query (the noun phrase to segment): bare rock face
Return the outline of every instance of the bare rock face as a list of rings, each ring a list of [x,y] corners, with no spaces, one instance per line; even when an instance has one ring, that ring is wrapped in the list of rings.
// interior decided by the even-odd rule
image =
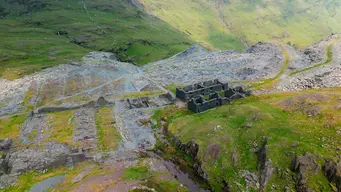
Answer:
[[[0,174],[0,189],[2,189],[6,187],[7,186],[15,184],[16,181],[18,176],[16,175],[11,175],[5,174],[1,176]]]
[[[210,161],[214,163],[215,163],[219,155],[221,148],[221,144],[212,144],[207,147],[206,152],[204,158],[205,161]]]
[[[8,172],[12,174],[23,173],[32,170],[41,170],[49,168],[55,168],[66,164],[68,156],[69,151],[67,147],[63,145],[59,144],[51,144],[51,146],[48,146],[44,149],[32,149],[34,148],[24,149],[10,153],[6,159],[8,162]]]
[[[320,49],[317,49],[313,47],[309,47],[304,50],[303,49],[303,54],[307,56],[311,64],[312,63],[318,63],[323,61],[323,58],[321,58]]]
[[[197,155],[199,150],[199,145],[192,140],[190,140],[186,145],[182,145],[181,148],[183,151],[194,159],[197,159]]]
[[[148,108],[149,106],[149,98],[147,97],[140,97],[142,98],[138,98],[126,99],[126,100],[128,104],[130,109],[141,108]]]
[[[268,145],[267,143],[267,139],[266,139],[261,147],[258,152],[258,167],[260,171],[259,181],[262,192],[265,189],[266,185],[271,177],[272,177],[273,172],[272,161],[268,158],[267,153],[267,149]]]
[[[313,154],[307,153],[303,156],[296,157],[292,162],[291,169],[291,170],[295,172],[296,174],[296,182],[295,186],[297,191],[300,192],[312,192],[313,190],[306,185],[307,181],[307,174],[317,172],[320,168],[318,164],[316,162],[316,158]]]
[[[258,177],[257,173],[252,173],[247,170],[243,170],[238,173],[245,179],[246,185],[249,188],[250,187],[254,189],[259,190],[260,185],[259,182],[259,175]]]

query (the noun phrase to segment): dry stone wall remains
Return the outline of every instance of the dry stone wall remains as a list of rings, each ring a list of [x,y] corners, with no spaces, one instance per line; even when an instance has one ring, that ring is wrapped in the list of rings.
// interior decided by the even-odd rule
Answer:
[[[227,83],[223,83],[216,79],[215,80],[198,83],[192,85],[186,86],[182,89],[180,88],[176,88],[176,95],[179,99],[183,100],[188,101],[188,109],[196,113],[198,113],[214,108],[218,107],[226,103],[230,103],[234,100],[246,97],[251,95],[251,91],[247,91],[242,88],[243,87],[229,88]],[[217,92],[224,91],[224,96],[222,96]],[[204,96],[209,96],[206,100]]]

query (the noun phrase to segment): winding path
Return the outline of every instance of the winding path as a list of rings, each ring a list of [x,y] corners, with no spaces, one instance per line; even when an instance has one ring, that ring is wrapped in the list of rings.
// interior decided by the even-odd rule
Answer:
[[[283,64],[280,71],[279,72],[275,77],[267,79],[261,80],[261,82],[257,82],[250,87],[257,90],[258,90],[266,88],[272,88],[275,83],[277,83],[278,79],[284,75],[289,66],[290,62],[290,57],[288,52],[284,46],[282,45],[280,45],[281,48],[283,52],[285,58],[283,62]]]
[[[289,74],[289,76],[292,76],[296,74],[310,70],[315,68],[329,64],[332,60],[333,58],[333,54],[332,49],[334,44],[340,40],[339,36],[337,39],[328,45],[327,50],[327,60],[324,62],[317,64],[314,65],[300,70],[295,71]]]

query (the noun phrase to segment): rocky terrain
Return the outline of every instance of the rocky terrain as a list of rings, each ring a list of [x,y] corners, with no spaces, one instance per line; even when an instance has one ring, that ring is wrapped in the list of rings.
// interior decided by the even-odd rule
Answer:
[[[156,131],[160,123],[167,123],[169,119],[155,119],[156,111],[174,107],[178,110],[185,110],[181,101],[176,100],[171,88],[206,80],[218,79],[231,82],[232,86],[242,84],[254,90],[255,94],[274,92],[306,90],[312,88],[340,87],[341,42],[337,33],[303,50],[297,50],[288,45],[259,42],[242,52],[230,51],[209,51],[196,45],[170,58],[138,67],[132,64],[120,62],[114,54],[105,52],[91,52],[80,61],[49,68],[13,81],[0,79],[0,129],[3,133],[0,137],[0,188],[6,191],[35,190],[40,184],[56,191],[83,191],[96,182],[99,186],[98,191],[157,190],[161,191],[170,184],[177,191],[203,191],[208,190],[231,191],[228,177],[219,184],[212,182],[214,172],[205,164],[201,166],[202,151],[193,148],[197,143],[183,144],[177,139],[178,147],[194,161],[187,164],[203,181],[199,182],[180,170],[185,160],[164,157],[174,149],[170,146],[165,154],[155,150],[162,142],[173,145],[162,132]],[[260,177],[246,170],[240,170],[248,180],[247,185],[263,191],[271,180],[274,169],[266,151],[267,143],[255,146],[258,155],[257,166],[261,173]],[[297,178],[302,180],[305,171],[321,170],[310,164],[306,166],[300,162],[307,158],[307,162],[314,161],[312,156],[297,158],[292,169],[297,174]],[[217,159],[220,149],[219,145],[210,145],[211,152],[204,157]],[[39,178],[23,187],[18,185],[24,177],[30,177]],[[338,179],[330,170],[333,165],[328,165],[325,169],[331,183]],[[304,183],[297,181],[297,188],[305,192]],[[52,178],[62,174],[65,178]],[[172,183],[156,184],[165,181]],[[246,124],[246,129],[253,126]],[[188,112],[180,111],[179,115]]]
[[[293,71],[299,71],[303,69],[300,73],[290,75],[290,76],[277,85],[277,88],[284,91],[289,90],[302,90],[310,88],[336,87],[340,86],[339,82],[340,76],[340,56],[341,43],[338,36],[334,35],[319,42],[301,51],[299,57],[301,61],[293,60],[290,70]],[[331,53],[327,54],[328,46],[330,46]],[[305,71],[304,68],[310,69]]]

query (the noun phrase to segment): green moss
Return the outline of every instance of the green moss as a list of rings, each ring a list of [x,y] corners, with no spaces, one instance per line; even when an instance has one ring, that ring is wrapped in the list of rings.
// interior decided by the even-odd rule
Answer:
[[[69,145],[73,146],[77,146],[76,142],[73,139],[74,128],[73,123],[73,111],[71,110],[72,111],[67,111],[51,113],[47,114],[47,118],[49,119],[49,125],[50,127],[48,135],[50,135],[49,139],[47,140],[53,140],[59,143],[69,144]]]
[[[14,116],[2,119],[0,119],[0,139],[9,138],[15,139],[20,133],[21,127],[23,124],[26,118],[26,116],[24,115],[20,115],[18,116]]]
[[[333,31],[341,31],[341,26],[336,18],[341,16],[340,5],[336,2],[329,2],[330,4],[322,2],[312,5],[310,1],[287,0],[274,2],[269,0],[252,1],[248,0],[241,3],[237,1],[216,1],[200,0],[196,1],[174,0],[141,0],[147,12],[157,16],[190,36],[201,44],[211,48],[228,49],[234,49],[238,50],[246,44],[251,45],[259,41],[277,41],[283,43],[290,42],[300,48],[310,45],[329,35]]]
[[[154,177],[152,177],[145,183],[143,184],[145,185],[156,190],[156,191],[169,192],[189,192],[189,190],[187,188],[181,187],[179,183],[172,181],[161,181]]]
[[[139,167],[134,167],[126,169],[122,177],[125,180],[140,180],[148,178],[151,174],[150,170],[146,167],[141,166]]]
[[[98,140],[98,144],[100,149],[105,151],[109,150],[113,150],[117,149],[118,145],[121,140],[121,136],[117,129],[117,128],[114,124],[116,123],[113,118],[112,109],[111,107],[102,107],[100,108],[99,108],[96,114],[96,124]]]
[[[182,88],[182,86],[179,86],[175,84],[170,84],[165,87],[165,88],[172,92],[174,94],[176,94],[176,88]]]
[[[28,135],[28,139],[31,140],[32,140],[37,137],[38,131],[39,130],[35,129]]]

